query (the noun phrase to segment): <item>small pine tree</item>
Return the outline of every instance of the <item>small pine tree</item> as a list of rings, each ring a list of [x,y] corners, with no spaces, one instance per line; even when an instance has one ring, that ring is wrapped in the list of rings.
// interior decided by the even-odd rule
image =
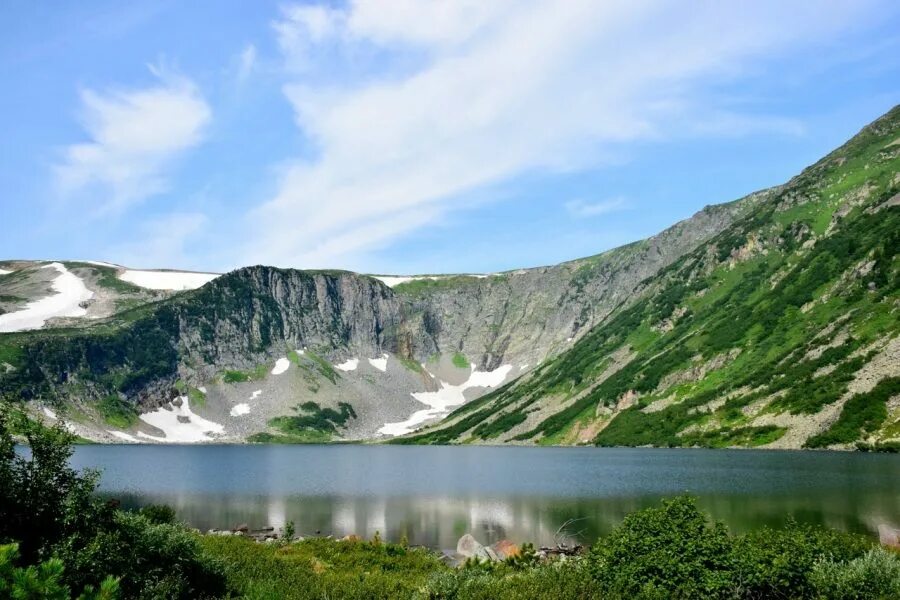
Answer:
[[[285,524],[283,529],[282,536],[284,540],[290,541],[294,538],[295,534],[295,526],[293,521],[289,519]]]

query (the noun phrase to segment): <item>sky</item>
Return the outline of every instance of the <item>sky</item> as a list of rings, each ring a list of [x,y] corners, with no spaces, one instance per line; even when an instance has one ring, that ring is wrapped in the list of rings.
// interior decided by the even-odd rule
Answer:
[[[671,0],[359,0],[347,2],[137,1],[42,2],[7,0],[0,7],[0,259],[91,259],[139,267],[222,271],[253,264],[397,274],[497,271],[552,263],[587,256],[652,235],[704,208],[783,182],[900,102],[900,3],[893,0],[712,2]]]

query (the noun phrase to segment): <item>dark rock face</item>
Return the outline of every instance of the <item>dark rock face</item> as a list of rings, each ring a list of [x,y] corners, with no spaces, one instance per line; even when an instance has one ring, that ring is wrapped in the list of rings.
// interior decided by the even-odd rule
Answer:
[[[383,350],[394,352],[398,349],[397,337],[401,322],[399,303],[389,288],[373,279],[346,272],[307,272],[266,267],[248,267],[226,275],[178,301],[179,339],[185,361],[204,366],[206,376],[212,375],[209,369],[249,367],[259,362],[260,358],[298,348],[309,347],[338,350],[343,349],[371,356]]]

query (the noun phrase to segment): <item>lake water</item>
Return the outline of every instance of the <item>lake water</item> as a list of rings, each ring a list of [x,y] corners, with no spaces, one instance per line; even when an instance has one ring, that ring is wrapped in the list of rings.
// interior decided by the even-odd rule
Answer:
[[[72,465],[102,469],[101,491],[131,506],[165,502],[175,508],[183,520],[201,529],[226,528],[246,522],[251,528],[282,525],[292,519],[299,534],[372,536],[377,530],[387,540],[398,540],[404,533],[412,543],[453,549],[459,536],[470,531],[483,543],[508,538],[517,542],[552,543],[561,524],[576,518],[567,530],[588,544],[620,522],[625,514],[686,491],[697,496],[702,507],[735,531],[783,524],[788,518],[871,534],[881,522],[900,525],[900,456],[851,453],[730,450],[380,446],[351,445],[313,446],[248,445],[210,446],[96,445],[77,447]]]

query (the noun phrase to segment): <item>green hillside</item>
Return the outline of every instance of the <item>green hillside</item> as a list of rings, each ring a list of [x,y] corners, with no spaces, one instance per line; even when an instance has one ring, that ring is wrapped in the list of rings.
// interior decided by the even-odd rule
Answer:
[[[643,283],[639,293],[578,339],[571,349],[542,364],[529,375],[461,407],[440,424],[399,441],[403,443],[510,443],[687,446],[872,447],[885,450],[900,439],[900,297],[898,293],[900,222],[900,107],[895,108],[844,145],[787,183],[769,191],[727,229]]]

